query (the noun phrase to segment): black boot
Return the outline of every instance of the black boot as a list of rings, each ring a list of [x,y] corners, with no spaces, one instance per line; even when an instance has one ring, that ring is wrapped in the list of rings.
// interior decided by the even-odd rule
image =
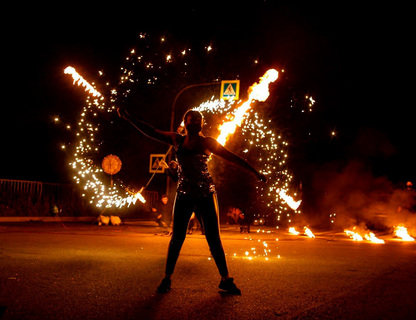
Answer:
[[[160,293],[166,293],[170,291],[171,287],[171,280],[167,278],[164,278],[161,282],[157,289],[157,292]]]
[[[219,287],[220,289],[224,290],[224,293],[226,293],[234,295],[241,295],[241,290],[237,288],[233,281],[233,278],[228,278],[225,280],[221,280]]]

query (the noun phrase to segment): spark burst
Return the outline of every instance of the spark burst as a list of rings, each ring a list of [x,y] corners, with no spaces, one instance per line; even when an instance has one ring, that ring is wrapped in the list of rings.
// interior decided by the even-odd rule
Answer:
[[[128,96],[138,84],[140,75],[140,81],[148,85],[152,85],[159,81],[160,76],[156,73],[162,68],[161,62],[156,62],[146,56],[139,54],[137,49],[131,49],[125,61],[128,66],[121,67],[121,74],[118,86],[110,90],[105,97],[71,67],[65,68],[65,73],[71,75],[75,83],[85,88],[88,95],[85,106],[82,110],[76,134],[77,142],[71,165],[75,173],[74,180],[83,187],[86,193],[92,193],[90,201],[98,207],[121,207],[135,203],[137,199],[144,201],[140,191],[132,191],[121,182],[109,187],[104,182],[103,170],[95,165],[91,155],[98,153],[98,145],[94,138],[100,128],[96,122],[98,112],[105,113],[114,112],[117,103]],[[281,221],[281,216],[290,217],[288,207],[289,203],[287,194],[292,177],[286,167],[288,143],[271,127],[270,120],[266,121],[261,117],[259,112],[252,109],[251,104],[254,100],[263,101],[269,96],[268,86],[278,78],[278,72],[270,69],[260,80],[251,87],[247,101],[235,107],[234,102],[227,102],[212,99],[202,103],[196,109],[202,112],[210,112],[218,118],[224,118],[218,139],[223,145],[228,138],[239,126],[245,143],[243,153],[247,155],[254,150],[259,154],[260,171],[269,177],[267,185],[256,186],[258,194],[277,217],[277,221]],[[166,64],[171,64],[175,61],[180,61],[186,70],[189,62],[179,59],[184,59],[189,56],[190,48],[182,48],[176,53],[171,51],[161,60]],[[139,73],[136,69],[139,64],[147,73]],[[147,34],[141,33],[138,39],[143,40],[147,38]],[[286,193],[286,199],[282,198],[282,194],[275,196],[281,191]],[[167,42],[164,36],[160,42]],[[301,213],[295,209],[300,205],[293,209],[295,213]],[[226,132],[225,127],[232,129]],[[213,50],[210,46],[207,52]],[[103,72],[99,71],[101,77]],[[184,70],[183,75],[188,72]]]

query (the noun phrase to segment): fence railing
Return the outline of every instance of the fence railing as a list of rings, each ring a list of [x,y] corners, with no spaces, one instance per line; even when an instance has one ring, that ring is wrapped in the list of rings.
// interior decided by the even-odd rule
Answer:
[[[82,216],[97,215],[99,210],[91,205],[86,199],[81,197],[79,190],[74,186],[70,184],[50,183],[35,181],[4,179],[0,179],[0,216]],[[144,190],[142,194],[148,202],[145,208],[140,208],[136,207],[136,210],[145,210],[155,205],[159,198],[158,193],[153,191]],[[134,210],[135,208],[130,209],[130,211]]]

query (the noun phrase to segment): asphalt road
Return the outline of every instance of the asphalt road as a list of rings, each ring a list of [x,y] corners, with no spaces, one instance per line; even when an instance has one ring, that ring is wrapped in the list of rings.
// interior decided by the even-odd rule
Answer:
[[[318,233],[316,239],[290,235],[282,231],[272,230],[240,234],[235,227],[222,228],[222,237],[231,274],[242,291],[242,296],[225,296],[218,293],[219,277],[204,237],[198,232],[188,236],[182,249],[172,281],[172,291],[164,295],[156,294],[155,290],[162,277],[169,238],[150,223],[132,223],[117,227],[101,227],[84,224],[27,223],[0,225],[0,319],[248,319],[416,319],[416,243],[404,243],[385,236],[386,244],[356,243],[341,234]]]

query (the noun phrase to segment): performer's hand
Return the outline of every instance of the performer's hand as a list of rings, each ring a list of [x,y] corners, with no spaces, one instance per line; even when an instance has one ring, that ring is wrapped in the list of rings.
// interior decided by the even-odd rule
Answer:
[[[257,175],[258,179],[262,181],[262,182],[266,182],[267,181],[267,177],[263,174],[258,172]]]

